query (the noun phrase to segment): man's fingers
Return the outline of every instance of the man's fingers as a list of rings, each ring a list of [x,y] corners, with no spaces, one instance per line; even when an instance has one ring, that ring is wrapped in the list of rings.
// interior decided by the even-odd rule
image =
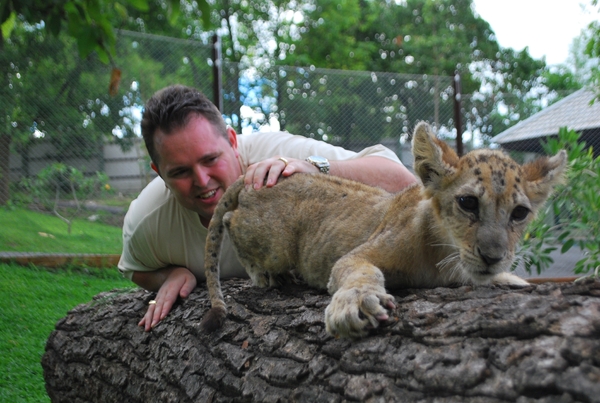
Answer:
[[[267,180],[266,181],[266,185],[267,187],[271,187],[275,185],[283,171],[282,167],[277,165],[282,165],[280,164],[276,165],[273,165],[269,171],[268,172]]]
[[[244,182],[247,188],[251,186],[255,189],[259,189],[264,185],[271,187],[275,185],[281,175],[288,171],[285,176],[290,176],[294,169],[287,170],[288,166],[292,161],[282,157],[273,157],[249,166],[246,172]]]
[[[152,327],[152,321],[156,307],[156,305],[154,304],[150,304],[146,313],[144,317],[140,322],[140,326],[144,326],[144,330],[146,331],[150,331]]]
[[[186,298],[196,286],[197,281],[194,275],[188,270],[184,268],[180,268],[172,271],[167,279],[160,288],[155,299],[149,302],[148,309],[142,320],[137,325],[144,326],[145,330],[149,331],[168,315],[178,297]]]
[[[254,172],[254,176],[252,181],[254,189],[260,189],[263,185],[265,181],[265,179],[268,179],[268,174],[269,176],[270,169],[266,163],[261,163],[263,164],[259,164]]]
[[[285,167],[285,169],[281,172],[281,176],[286,177],[288,177],[297,172],[295,166],[290,163],[289,165]]]
[[[256,164],[252,164],[254,165],[249,166],[244,177],[244,183],[247,189],[248,188],[253,186],[254,173],[256,169]]]
[[[162,309],[162,302],[160,305],[157,303],[154,309],[152,314],[152,318],[150,328],[154,328],[157,325],[161,318],[160,317]]]
[[[187,298],[196,286],[198,284],[194,276],[193,278],[186,280],[186,281],[181,288],[179,292],[179,296],[182,298]]]

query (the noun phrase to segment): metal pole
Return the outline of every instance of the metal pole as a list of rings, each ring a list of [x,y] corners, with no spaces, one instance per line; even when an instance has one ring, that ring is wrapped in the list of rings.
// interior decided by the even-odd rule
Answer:
[[[212,57],[213,65],[213,101],[216,107],[223,113],[222,81],[222,67],[221,44],[220,38],[216,33],[213,37]]]
[[[462,133],[461,101],[461,90],[460,75],[458,71],[455,71],[453,78],[454,100],[454,117],[456,132],[456,149],[458,156],[462,156],[464,152],[463,148]]]

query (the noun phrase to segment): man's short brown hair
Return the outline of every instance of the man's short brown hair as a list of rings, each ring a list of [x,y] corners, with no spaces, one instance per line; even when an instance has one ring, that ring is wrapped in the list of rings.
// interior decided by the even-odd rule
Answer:
[[[149,99],[144,108],[141,124],[142,135],[148,152],[153,163],[158,166],[159,160],[154,141],[154,136],[159,129],[166,135],[177,129],[184,127],[189,121],[191,114],[200,115],[209,121],[221,135],[228,139],[227,129],[220,111],[203,93],[194,88],[181,85],[172,85],[159,90]]]

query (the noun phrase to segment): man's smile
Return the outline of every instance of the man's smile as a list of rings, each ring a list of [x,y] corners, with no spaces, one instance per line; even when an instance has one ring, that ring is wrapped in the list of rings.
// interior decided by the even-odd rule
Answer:
[[[205,193],[200,194],[199,197],[201,199],[208,199],[214,196],[216,193],[218,189],[214,189]]]

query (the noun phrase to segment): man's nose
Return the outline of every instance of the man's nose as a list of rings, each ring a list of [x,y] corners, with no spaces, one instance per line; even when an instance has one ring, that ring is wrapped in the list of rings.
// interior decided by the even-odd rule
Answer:
[[[205,187],[208,183],[210,177],[206,169],[207,168],[201,167],[203,166],[196,165],[193,170],[194,174],[194,184],[199,187]]]

